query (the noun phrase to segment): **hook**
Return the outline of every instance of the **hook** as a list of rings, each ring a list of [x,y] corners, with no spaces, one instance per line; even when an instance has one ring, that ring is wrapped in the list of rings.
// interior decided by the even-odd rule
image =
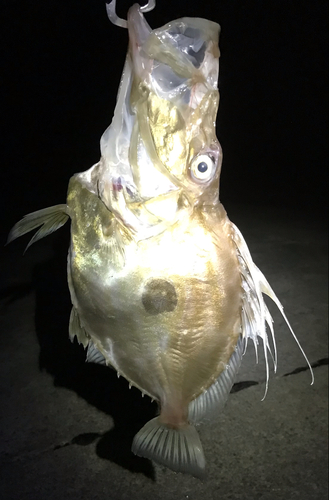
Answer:
[[[140,11],[144,13],[150,12],[151,11],[155,8],[156,4],[156,0],[148,0],[148,3],[145,5],[140,7]]]
[[[116,4],[116,0],[112,0],[109,4],[106,4],[106,10],[110,21],[115,25],[120,27],[127,28],[127,21],[118,17],[115,10]],[[149,12],[149,11],[153,10],[156,4],[156,0],[148,0],[148,3],[145,5],[140,7],[140,11],[143,13]]]

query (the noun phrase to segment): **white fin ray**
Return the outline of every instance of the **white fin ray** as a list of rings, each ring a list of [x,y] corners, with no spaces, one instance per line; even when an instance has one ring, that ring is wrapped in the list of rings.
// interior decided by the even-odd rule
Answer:
[[[143,428],[136,434],[133,441],[132,450],[136,455],[153,460],[158,463],[164,465],[177,472],[189,473],[197,477],[203,477],[206,464],[200,439],[194,426],[189,425],[176,429],[168,427],[164,424],[156,417],[145,424]]]
[[[84,328],[81,324],[79,316],[77,311],[75,307],[72,307],[69,323],[69,337],[72,342],[76,336],[79,345],[81,343],[86,350],[87,347],[86,362],[90,363],[94,363],[103,365],[107,365],[106,360],[103,354],[97,349]]]
[[[274,322],[266,304],[265,305],[265,319],[270,329],[273,347],[274,347],[274,356],[272,356],[274,367],[274,371],[276,374],[277,369],[278,359],[276,341],[275,343],[275,338],[273,324]]]
[[[220,375],[216,381],[204,392],[189,404],[188,419],[191,423],[196,424],[206,421],[210,421],[217,417],[220,412],[224,407],[232,387],[241,364],[244,348],[244,338],[240,336],[235,349],[225,370]]]
[[[69,210],[67,204],[60,204],[40,210],[34,212],[26,215],[18,222],[15,225],[11,230],[8,237],[7,243],[9,243],[15,239],[41,226],[42,226],[34,235],[27,246],[25,251],[35,242],[57,230],[58,229],[63,226],[69,217]]]
[[[231,222],[232,230],[232,238],[237,248],[242,280],[243,294],[242,319],[243,335],[246,339],[251,338],[254,343],[257,354],[258,337],[262,338],[263,344],[266,368],[266,382],[264,399],[268,389],[269,374],[268,357],[267,352],[269,351],[273,359],[275,372],[277,365],[277,351],[272,317],[263,299],[263,294],[268,295],[276,304],[305,359],[311,372],[311,385],[314,381],[314,377],[312,367],[293,330],[283,310],[282,305],[263,274],[254,263],[247,245],[239,229]],[[272,354],[266,329],[266,322],[270,328],[274,349],[274,357]]]
[[[277,306],[287,325],[292,335],[304,357],[309,367],[311,373],[312,379],[311,385],[314,383],[314,375],[312,367],[296,335],[293,330],[287,317],[285,313],[282,305],[270,285],[261,271],[256,267],[258,273],[260,286],[261,287],[261,291],[267,295],[274,301]]]
[[[90,363],[94,363],[103,365],[107,365],[106,360],[104,356],[95,346],[91,340],[88,345],[86,360],[86,362]]]

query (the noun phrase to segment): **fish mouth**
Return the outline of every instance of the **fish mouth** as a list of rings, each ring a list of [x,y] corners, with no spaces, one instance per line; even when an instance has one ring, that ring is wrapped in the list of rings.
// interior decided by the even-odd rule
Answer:
[[[127,224],[139,228],[144,217],[144,226],[154,226],[160,222],[177,219],[166,216],[164,206],[170,206],[170,214],[174,213],[174,203],[177,212],[193,205],[211,183],[192,181],[189,169],[190,162],[203,151],[219,149],[215,131],[215,122],[218,104],[217,80],[218,76],[218,43],[219,27],[216,23],[198,18],[183,18],[169,23],[153,31],[143,16],[143,8],[136,4],[129,9],[127,23],[129,35],[129,47],[117,98],[117,102],[112,122],[101,138],[101,159],[98,169],[98,192],[105,205]],[[139,224],[132,224],[132,212],[139,220]],[[150,221],[149,212],[155,217]],[[215,158],[219,157],[215,150]]]

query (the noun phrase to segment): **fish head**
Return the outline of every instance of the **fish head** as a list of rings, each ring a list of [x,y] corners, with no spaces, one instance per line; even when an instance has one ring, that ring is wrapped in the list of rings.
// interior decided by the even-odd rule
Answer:
[[[146,21],[139,5],[135,3],[128,12],[127,24],[129,35],[129,48],[121,81],[113,121],[101,138],[101,159],[98,169],[98,184],[99,194],[105,205],[135,231],[173,223],[200,205],[213,205],[219,202],[219,180],[222,157],[221,148],[217,139],[215,125],[219,99],[217,86],[219,49],[218,50],[219,24],[199,18],[183,18],[168,23],[161,28],[152,30]]]

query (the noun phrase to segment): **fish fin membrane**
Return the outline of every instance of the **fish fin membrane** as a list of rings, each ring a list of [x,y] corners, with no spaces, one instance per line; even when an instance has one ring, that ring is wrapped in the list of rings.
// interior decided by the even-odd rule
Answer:
[[[60,204],[40,210],[34,212],[26,215],[18,222],[15,225],[11,230],[8,237],[7,243],[9,243],[15,239],[41,226],[41,227],[34,235],[27,246],[25,251],[35,242],[55,231],[65,224],[65,223],[69,217],[69,207],[65,204]]]
[[[75,337],[76,337],[79,344],[82,344],[84,348],[88,347],[87,348],[86,362],[91,363],[95,363],[103,365],[107,365],[106,360],[102,353],[97,349],[91,340],[85,329],[82,327],[78,313],[74,306],[72,307],[69,324],[69,337],[72,343]]]
[[[242,282],[242,310],[241,314],[242,326],[242,331],[246,344],[250,337],[254,343],[256,354],[256,361],[258,361],[258,356],[257,352],[258,344],[258,337],[262,338],[266,369],[266,382],[264,399],[267,393],[268,387],[269,374],[268,351],[272,358],[275,372],[277,367],[277,351],[273,325],[273,320],[262,295],[267,294],[274,301],[281,313],[288,327],[303,355],[309,367],[311,374],[311,385],[314,381],[314,377],[312,368],[308,359],[295,334],[285,314],[282,305],[263,274],[253,262],[249,249],[240,231],[232,222],[232,237],[237,249],[237,253],[240,266],[240,271]],[[273,346],[273,355],[271,348],[268,335],[266,329],[266,323],[269,327]]]
[[[79,316],[75,308],[76,307],[72,307],[69,323],[69,337],[72,342],[73,342],[74,338],[76,337],[79,344],[82,344],[85,349],[89,345],[90,339],[84,328],[81,325],[80,321]]]
[[[188,416],[188,421],[194,424],[198,424],[207,421],[212,421],[218,416],[223,409],[225,405],[235,380],[237,374],[240,368],[244,349],[244,340],[242,336],[240,336],[235,349],[225,369],[211,386],[199,396],[189,403]]]
[[[135,435],[132,446],[132,452],[137,455],[152,460],[177,472],[187,473],[200,478],[204,476],[205,466],[206,464],[201,442],[199,436],[195,427],[188,425],[178,429],[170,428],[160,422],[159,416],[147,422],[145,426]]]
[[[103,354],[96,348],[94,344],[90,341],[88,345],[86,360],[86,362],[90,363],[94,363],[103,365],[107,365],[106,360]]]

